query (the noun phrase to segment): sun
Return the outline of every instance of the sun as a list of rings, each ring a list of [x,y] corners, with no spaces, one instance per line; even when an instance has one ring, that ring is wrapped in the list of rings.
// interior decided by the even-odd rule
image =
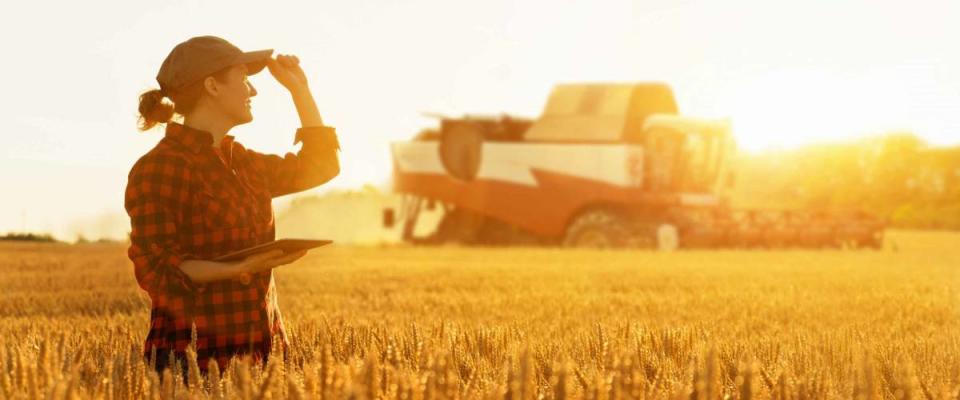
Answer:
[[[846,140],[868,134],[882,125],[882,110],[889,108],[884,99],[855,79],[849,79],[837,74],[830,74],[820,70],[786,70],[763,75],[742,83],[732,90],[726,104],[733,122],[733,130],[740,148],[750,151],[791,148],[818,142]]]

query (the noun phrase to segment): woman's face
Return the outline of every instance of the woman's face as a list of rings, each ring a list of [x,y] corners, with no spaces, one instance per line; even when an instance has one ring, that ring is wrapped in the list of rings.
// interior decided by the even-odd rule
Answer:
[[[250,98],[256,95],[257,91],[252,85],[247,78],[247,67],[244,65],[238,65],[231,68],[227,76],[227,81],[223,82],[217,81],[217,95],[213,97],[213,106],[234,121],[236,125],[247,123],[253,120]]]

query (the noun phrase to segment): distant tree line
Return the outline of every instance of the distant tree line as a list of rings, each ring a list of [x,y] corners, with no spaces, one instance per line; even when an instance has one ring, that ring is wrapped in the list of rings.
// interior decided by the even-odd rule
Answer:
[[[0,241],[20,241],[43,242],[57,242],[50,234],[24,233],[12,232],[0,236]]]
[[[960,229],[960,147],[944,148],[930,146],[911,133],[898,133],[852,142],[813,145],[792,151],[779,151],[760,154],[741,154],[735,162],[736,181],[733,197],[734,203],[741,206],[775,208],[812,208],[830,210],[863,210],[887,219],[894,227],[937,229]]]

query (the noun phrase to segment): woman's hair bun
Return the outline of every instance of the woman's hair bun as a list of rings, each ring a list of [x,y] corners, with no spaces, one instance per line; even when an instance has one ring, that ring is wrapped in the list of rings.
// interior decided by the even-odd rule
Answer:
[[[158,89],[153,89],[141,94],[139,98],[139,124],[138,128],[142,131],[148,130],[161,123],[167,123],[172,119],[174,112],[174,105],[168,102],[164,102],[164,95],[162,91]]]

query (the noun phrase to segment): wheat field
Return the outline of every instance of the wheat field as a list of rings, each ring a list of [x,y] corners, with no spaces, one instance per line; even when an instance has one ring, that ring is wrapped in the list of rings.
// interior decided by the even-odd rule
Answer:
[[[140,356],[150,302],[136,286],[124,245],[0,244],[0,398],[101,398],[296,398],[414,399],[477,398],[538,399],[580,398],[599,399],[654,398],[731,399],[898,398],[958,398],[960,394],[960,327],[957,311],[960,234],[895,232],[884,251],[696,251],[667,253],[538,249],[367,247],[331,247],[315,251],[299,262],[276,270],[280,304],[292,343],[286,359],[275,357],[264,367],[236,358],[224,372],[202,376],[191,367],[189,386],[176,373],[161,381]]]

